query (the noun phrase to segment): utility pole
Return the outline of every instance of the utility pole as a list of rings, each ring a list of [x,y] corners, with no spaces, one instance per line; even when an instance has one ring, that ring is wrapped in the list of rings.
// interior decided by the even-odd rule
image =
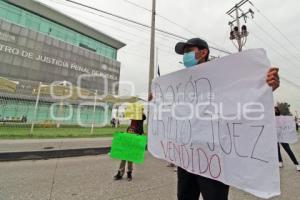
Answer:
[[[151,38],[150,51],[150,55],[149,72],[148,90],[148,99],[150,98],[151,88],[152,81],[154,77],[155,59],[155,26],[156,4],[156,0],[152,0],[152,12],[151,29]]]
[[[230,40],[235,40],[237,41],[237,45],[235,45],[237,48],[239,52],[241,52],[243,47],[246,43],[247,39],[247,37],[249,34],[248,30],[246,25],[241,26],[240,18],[243,18],[245,23],[247,23],[247,19],[249,14],[253,17],[252,18],[254,17],[254,12],[250,9],[246,12],[244,12],[241,8],[244,4],[248,2],[252,5],[252,3],[248,0],[242,0],[238,3],[228,11],[227,10],[227,14],[234,19],[228,23],[231,29],[230,36]],[[235,11],[235,17],[232,16],[232,15]],[[234,23],[236,23],[236,26],[234,26]]]

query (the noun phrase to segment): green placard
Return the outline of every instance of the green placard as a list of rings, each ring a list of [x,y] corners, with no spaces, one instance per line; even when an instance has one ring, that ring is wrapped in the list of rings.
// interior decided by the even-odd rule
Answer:
[[[142,135],[139,135],[131,133],[123,133],[119,132],[114,134],[114,138],[113,139],[111,148],[110,157],[114,159],[131,161],[138,164],[142,164],[144,162],[145,150],[147,142],[147,137]]]

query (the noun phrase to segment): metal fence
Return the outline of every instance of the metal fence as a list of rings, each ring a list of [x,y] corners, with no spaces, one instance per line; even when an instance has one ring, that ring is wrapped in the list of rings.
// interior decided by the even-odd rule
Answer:
[[[0,78],[0,134],[4,134],[4,130],[11,128],[26,128],[27,134],[33,134],[36,128],[52,128],[71,127],[84,128],[85,132],[93,133],[95,127],[102,127],[110,123],[112,112],[112,104],[103,101],[100,97],[98,91],[91,91],[75,87],[71,87],[63,82],[50,85],[41,83],[31,83],[30,87],[23,85],[16,81]]]

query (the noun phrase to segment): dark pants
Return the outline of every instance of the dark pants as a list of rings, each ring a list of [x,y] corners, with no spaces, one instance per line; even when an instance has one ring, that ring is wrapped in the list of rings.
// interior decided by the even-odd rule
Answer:
[[[287,153],[295,165],[299,165],[299,164],[295,156],[290,147],[288,143],[280,143],[281,145]],[[279,162],[282,162],[282,158],[280,150],[280,146],[278,142],[278,152]]]
[[[228,200],[229,188],[229,186],[222,183],[218,181],[210,179],[197,175],[190,173],[183,169],[179,167],[178,168],[177,174],[178,178],[177,193],[178,200],[199,200],[200,194],[200,192],[204,200]]]
[[[126,161],[127,163],[127,172],[132,172],[133,170],[133,162],[122,160],[119,167],[119,170],[118,170],[121,174],[122,177],[124,175],[126,166]]]

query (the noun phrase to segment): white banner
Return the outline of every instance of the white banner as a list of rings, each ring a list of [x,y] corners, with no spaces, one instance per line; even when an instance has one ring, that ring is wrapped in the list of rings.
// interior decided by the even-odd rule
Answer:
[[[277,139],[272,90],[266,83],[266,76],[268,69],[271,65],[263,49],[245,51],[241,53],[208,62],[188,69],[184,69],[158,78],[153,82],[152,91],[154,97],[150,106],[148,133],[149,137],[149,151],[156,157],[173,163],[189,172],[220,181],[224,183],[241,189],[262,198],[269,198],[280,195],[280,183],[277,150]]]
[[[278,142],[283,143],[288,143],[293,144],[298,142],[297,132],[296,129],[296,125],[295,120],[293,116],[276,116],[276,120],[277,132]]]

